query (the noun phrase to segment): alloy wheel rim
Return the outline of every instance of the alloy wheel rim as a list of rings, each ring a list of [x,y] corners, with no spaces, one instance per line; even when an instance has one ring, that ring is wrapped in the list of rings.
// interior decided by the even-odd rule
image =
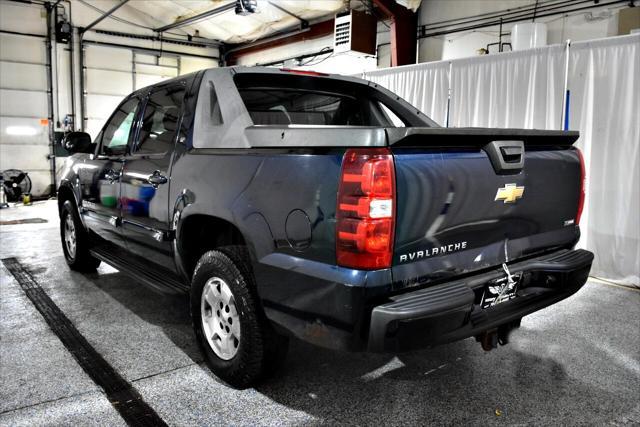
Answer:
[[[236,308],[235,299],[229,287],[225,281],[217,277],[213,277],[208,280],[203,289],[201,297],[201,315],[203,331],[210,347],[218,357],[224,360],[230,360],[236,355],[240,342],[240,319]]]
[[[74,259],[76,252],[76,234],[75,225],[72,218],[70,214],[67,214],[65,221],[64,228],[64,238],[67,251],[70,258]]]

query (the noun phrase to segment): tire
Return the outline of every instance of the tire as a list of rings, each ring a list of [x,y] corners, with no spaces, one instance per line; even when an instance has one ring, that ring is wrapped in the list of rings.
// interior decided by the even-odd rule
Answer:
[[[76,207],[70,200],[66,200],[62,207],[60,215],[60,233],[62,246],[66,262],[72,270],[84,272],[93,272],[100,265],[100,261],[92,256],[89,251],[90,247],[89,242],[88,235],[79,217]]]
[[[191,316],[196,337],[209,367],[215,375],[233,387],[240,389],[254,385],[276,369],[285,358],[288,347],[288,338],[276,333],[266,317],[259,302],[246,248],[242,246],[226,246],[205,253],[198,262],[193,276],[191,292]]]

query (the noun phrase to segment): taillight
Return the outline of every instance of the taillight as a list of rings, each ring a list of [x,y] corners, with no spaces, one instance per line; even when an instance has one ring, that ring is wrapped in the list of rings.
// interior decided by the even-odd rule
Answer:
[[[393,241],[395,225],[395,172],[392,154],[388,148],[348,149],[343,158],[340,182],[337,201],[336,247],[337,263],[341,266],[362,269],[390,268],[393,254]]]
[[[584,158],[582,153],[580,149],[576,148],[578,155],[580,163],[581,175],[580,188],[580,192],[577,212],[576,215],[576,225],[579,225],[583,210],[585,199],[585,183],[586,179],[585,164]]]
[[[309,76],[330,76],[328,75],[330,74],[313,71],[307,70],[299,70],[295,69],[281,68],[280,71],[295,74]]]

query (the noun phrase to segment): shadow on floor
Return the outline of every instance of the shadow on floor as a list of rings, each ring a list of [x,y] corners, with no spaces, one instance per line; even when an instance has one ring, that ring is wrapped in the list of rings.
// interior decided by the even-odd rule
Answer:
[[[522,340],[486,354],[473,340],[466,340],[430,349],[395,356],[363,353],[346,353],[323,349],[292,339],[288,356],[283,367],[255,389],[272,400],[289,408],[305,412],[325,422],[365,424],[388,423],[418,424],[433,423],[452,424],[467,423],[471,420],[484,423],[607,423],[628,412],[629,402],[596,386],[568,376],[563,365],[554,358],[538,354],[545,337],[541,331],[527,329]],[[120,273],[85,275],[98,287],[145,321],[160,327],[173,343],[198,364],[203,361],[192,330],[187,296],[161,295],[141,285],[136,286],[130,278]]]
[[[136,282],[131,278],[119,272],[109,274],[85,274],[84,276],[99,288],[146,322],[160,327],[170,340],[196,363],[200,363],[204,360],[199,349],[193,332],[189,310],[189,295],[178,295],[162,294]]]

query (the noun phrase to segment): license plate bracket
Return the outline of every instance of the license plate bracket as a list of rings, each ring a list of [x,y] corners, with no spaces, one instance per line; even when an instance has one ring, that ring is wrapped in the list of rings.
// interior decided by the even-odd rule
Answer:
[[[504,277],[490,281],[484,288],[481,303],[481,308],[486,309],[505,302],[515,298],[517,290],[522,275],[521,273],[511,274],[511,284],[508,277]]]

